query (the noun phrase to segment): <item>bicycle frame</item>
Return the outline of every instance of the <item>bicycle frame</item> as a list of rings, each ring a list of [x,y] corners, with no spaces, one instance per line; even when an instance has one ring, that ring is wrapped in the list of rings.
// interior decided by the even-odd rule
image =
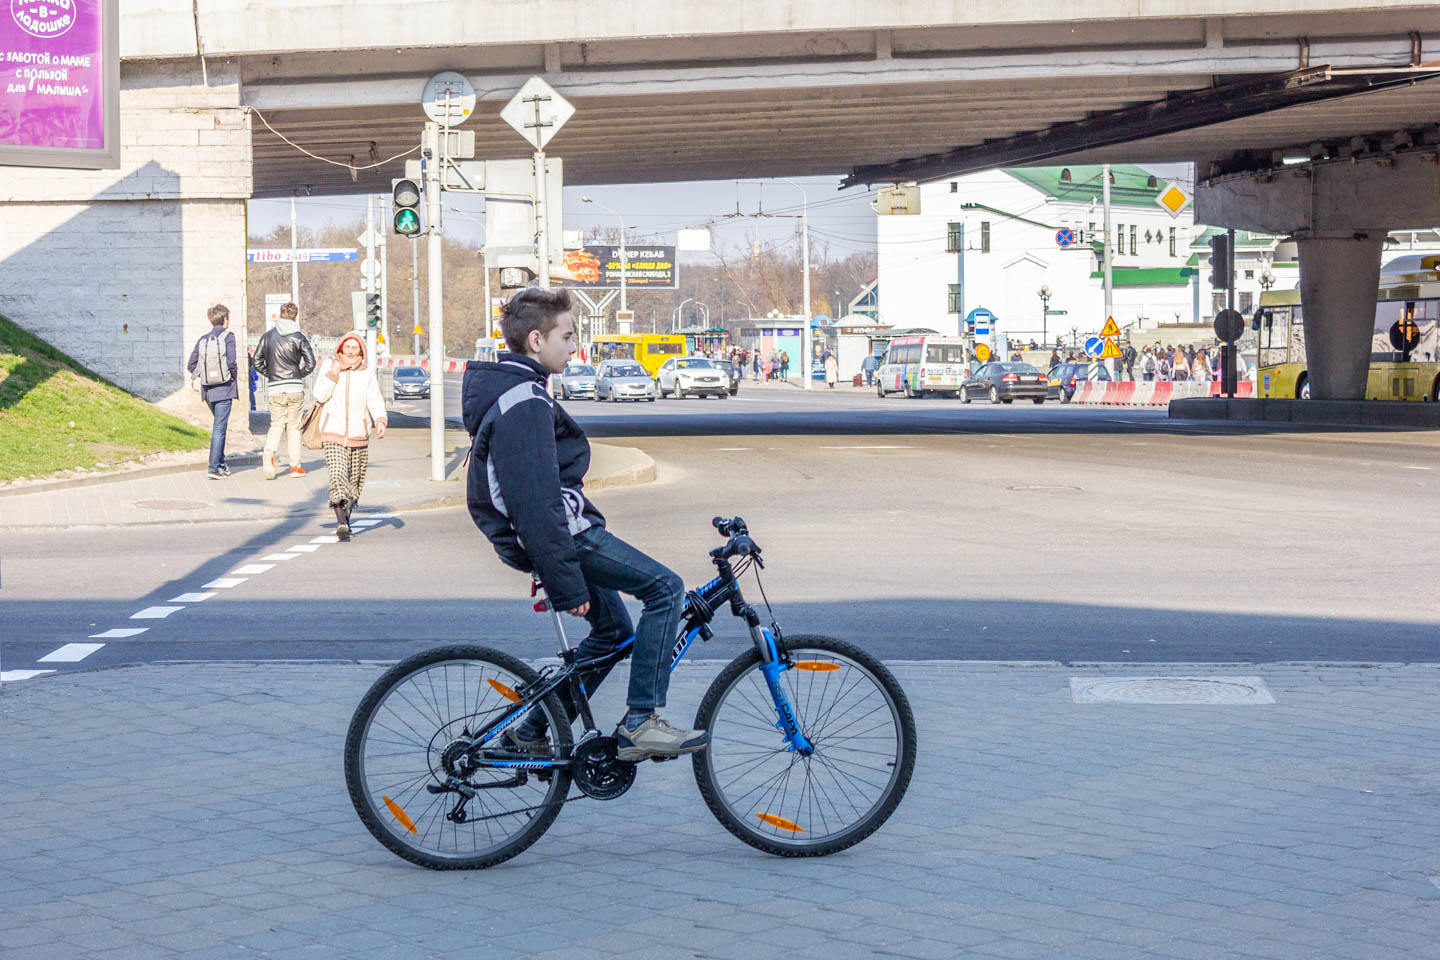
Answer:
[[[713,635],[709,625],[722,605],[729,604],[732,615],[745,621],[760,658],[759,668],[764,675],[777,717],[776,725],[790,750],[809,757],[814,748],[800,729],[780,676],[791,664],[778,623],[763,628],[757,611],[745,601],[736,575],[726,555],[713,555],[719,575],[696,590],[687,592],[681,615],[681,628],[672,647],[671,672],[698,638],[708,641]],[[562,668],[552,673],[542,673],[537,683],[520,688],[523,699],[512,711],[476,731],[474,743],[467,752],[475,765],[499,768],[540,769],[570,766],[569,758],[490,759],[483,756],[484,747],[515,723],[548,694],[563,689],[575,707],[576,717],[585,725],[579,743],[601,732],[595,724],[581,674],[617,665],[633,652],[634,635],[603,656],[582,659],[567,641],[560,612],[543,600],[535,609],[550,611],[561,646]]]

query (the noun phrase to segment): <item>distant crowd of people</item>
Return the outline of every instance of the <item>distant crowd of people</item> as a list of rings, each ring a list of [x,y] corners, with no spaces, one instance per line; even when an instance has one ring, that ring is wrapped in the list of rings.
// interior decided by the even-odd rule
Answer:
[[[1169,382],[1174,381],[1212,382],[1222,379],[1221,352],[1218,346],[1179,345],[1167,347],[1158,342],[1137,350],[1133,344],[1126,344],[1122,349],[1122,356],[1116,360],[1116,378],[1120,380]],[[1063,362],[1089,362],[1091,357],[1070,351],[1062,358],[1058,348],[1052,351],[1049,362],[1050,369]],[[1250,380],[1254,378],[1254,368],[1247,364],[1243,354],[1236,352],[1237,379]],[[1018,351],[1012,354],[1012,359],[1017,360],[1021,357]]]

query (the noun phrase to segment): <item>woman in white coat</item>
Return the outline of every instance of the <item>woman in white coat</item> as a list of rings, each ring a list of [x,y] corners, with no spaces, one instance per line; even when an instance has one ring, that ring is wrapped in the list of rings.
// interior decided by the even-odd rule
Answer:
[[[333,356],[321,367],[315,382],[314,395],[316,402],[323,404],[319,428],[328,471],[329,503],[335,511],[338,539],[348,541],[350,516],[362,492],[368,463],[369,430],[373,422],[378,439],[386,434],[386,412],[374,368],[366,363],[364,339],[351,332],[342,337]]]

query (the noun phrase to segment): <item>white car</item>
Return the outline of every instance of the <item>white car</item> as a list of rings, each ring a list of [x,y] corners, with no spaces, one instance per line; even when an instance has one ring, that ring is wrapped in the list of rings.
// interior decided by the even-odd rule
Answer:
[[[661,367],[657,374],[657,381],[661,397],[674,396],[681,399],[691,396],[714,396],[724,398],[729,396],[729,380],[726,374],[708,358],[701,356],[671,357]]]

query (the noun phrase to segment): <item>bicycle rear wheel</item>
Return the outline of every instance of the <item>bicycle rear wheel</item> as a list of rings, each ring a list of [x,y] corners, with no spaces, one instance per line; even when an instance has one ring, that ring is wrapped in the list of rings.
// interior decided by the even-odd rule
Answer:
[[[536,671],[513,656],[490,648],[466,645],[436,648],[408,658],[384,673],[363,696],[350,724],[344,752],[345,777],[350,797],[359,817],[373,836],[398,856],[431,869],[462,869],[488,867],[517,855],[538,839],[555,819],[572,780],[567,768],[548,768],[548,783],[534,770],[487,767],[457,769],[458,758],[480,728],[524,709],[515,692],[536,679]],[[547,718],[554,755],[568,758],[572,745],[570,726],[559,698],[553,693],[534,704]],[[453,775],[477,790],[465,807],[465,819],[457,820],[451,812],[460,796],[454,792],[432,793],[426,787],[443,784]]]
[[[815,749],[808,758],[790,749],[778,728],[775,707],[754,649],[728,664],[709,688],[696,714],[695,727],[711,732],[711,746],[693,757],[697,786],[714,815],[734,835],[755,848],[781,856],[821,856],[851,847],[876,831],[896,809],[911,781],[918,739],[908,699],[892,674],[879,660],[853,644],[829,637],[799,636],[785,640],[794,665],[783,671],[781,679],[800,728]]]

